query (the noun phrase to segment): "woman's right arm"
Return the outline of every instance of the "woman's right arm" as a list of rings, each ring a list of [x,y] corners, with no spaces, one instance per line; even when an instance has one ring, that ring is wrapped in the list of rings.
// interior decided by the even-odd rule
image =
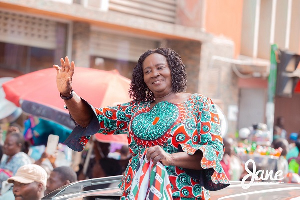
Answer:
[[[72,79],[74,72],[75,65],[73,61],[70,64],[68,57],[65,57],[65,61],[62,57],[61,60],[61,64],[60,68],[58,65],[53,65],[53,66],[57,71],[56,81],[58,90],[63,97],[70,97],[70,95],[73,95],[73,97],[69,99],[64,101],[72,117],[75,121],[78,124],[82,127],[87,127],[93,116],[93,111],[91,107],[86,103],[74,92],[72,92]]]
[[[91,107],[86,103],[74,92],[73,91],[73,96],[72,98],[68,100],[64,100],[65,104],[67,107],[72,117],[75,121],[78,124],[82,127],[87,127],[91,120],[93,116],[93,111]]]

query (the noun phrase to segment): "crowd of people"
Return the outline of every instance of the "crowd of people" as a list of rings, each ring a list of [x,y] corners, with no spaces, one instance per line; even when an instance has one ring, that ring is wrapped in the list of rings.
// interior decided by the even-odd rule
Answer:
[[[52,156],[48,155],[44,152],[41,159],[34,161],[28,154],[28,150],[27,146],[24,139],[23,134],[19,128],[14,126],[10,126],[5,134],[5,138],[4,143],[1,145],[0,182],[0,200],[10,200],[15,199],[32,200],[39,199],[58,188],[71,183],[77,181],[77,175],[71,167],[67,166],[61,166],[57,167],[53,164],[53,170],[49,171],[42,164],[42,159],[49,159],[53,161]]]
[[[16,199],[31,200],[40,199],[55,190],[70,183],[89,178],[97,178],[106,176],[121,175],[125,168],[130,158],[129,150],[127,145],[122,145],[113,152],[110,152],[110,143],[103,143],[98,141],[94,141],[94,147],[91,160],[88,167],[92,170],[88,170],[83,176],[82,170],[75,171],[71,166],[57,166],[57,153],[49,155],[45,150],[41,155],[39,159],[34,160],[30,155],[30,143],[24,139],[24,134],[19,126],[12,125],[8,127],[8,129],[5,133],[1,133],[5,138],[0,150],[0,200],[9,200]],[[86,161],[83,156],[82,163]]]
[[[225,150],[223,158],[221,163],[226,174],[229,179],[235,181],[241,181],[248,172],[245,169],[245,165],[244,165],[247,160],[241,158],[254,159],[255,155],[260,161],[264,156],[267,161],[263,166],[262,163],[255,163],[258,165],[255,170],[272,170],[274,173],[280,170],[282,171],[282,178],[284,178],[282,181],[286,183],[300,183],[300,172],[299,168],[300,164],[300,139],[299,134],[294,132],[295,133],[287,134],[288,139],[285,139],[283,135],[279,137],[275,137],[270,146],[265,146],[261,147],[268,150],[271,149],[269,153],[264,152],[260,152],[256,150],[251,148],[260,148],[254,143],[252,143],[252,147],[248,142],[249,141],[238,138],[234,140],[230,138],[224,138],[224,142]],[[245,145],[246,142],[248,148],[241,148],[245,150],[241,152],[234,151],[236,147]],[[272,155],[272,150],[276,150],[277,155]],[[251,171],[253,166],[248,166]],[[275,132],[279,130],[281,129],[274,129]],[[268,181],[272,181],[269,178]]]

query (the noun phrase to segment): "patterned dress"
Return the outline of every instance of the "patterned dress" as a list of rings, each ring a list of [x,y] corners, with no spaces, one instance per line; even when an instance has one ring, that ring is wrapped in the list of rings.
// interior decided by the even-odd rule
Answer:
[[[165,166],[169,176],[172,190],[172,195],[174,199],[210,199],[209,190],[218,190],[228,186],[229,182],[220,163],[223,156],[223,141],[220,135],[220,123],[216,108],[210,98],[197,94],[192,94],[184,103],[172,103],[165,101],[159,102],[150,109],[150,102],[138,102],[134,101],[113,107],[94,109],[96,115],[87,128],[84,129],[78,126],[74,129],[72,133],[65,143],[74,150],[81,151],[92,134],[97,132],[105,134],[127,134],[128,142],[132,157],[123,175],[123,178],[119,186],[123,192],[122,199],[128,199],[128,196],[133,178],[136,172],[139,161],[146,148],[157,145],[161,146],[167,153],[185,152],[191,156],[198,150],[202,151],[204,157],[199,161],[203,170],[194,170],[173,166]]]

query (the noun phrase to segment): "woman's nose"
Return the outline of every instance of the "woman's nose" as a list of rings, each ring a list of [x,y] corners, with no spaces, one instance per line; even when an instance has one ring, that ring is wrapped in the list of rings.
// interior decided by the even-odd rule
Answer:
[[[160,74],[157,70],[153,70],[152,76],[155,77],[159,76]]]

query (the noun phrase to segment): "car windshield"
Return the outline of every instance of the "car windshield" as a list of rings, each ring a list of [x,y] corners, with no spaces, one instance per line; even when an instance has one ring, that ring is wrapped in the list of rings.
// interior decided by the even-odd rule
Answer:
[[[119,199],[121,195],[121,192],[117,185],[121,182],[122,175],[118,175],[120,176],[113,176],[101,178],[91,179],[76,182],[60,188],[50,193],[43,198],[43,200],[47,200],[70,199],[105,199]]]

